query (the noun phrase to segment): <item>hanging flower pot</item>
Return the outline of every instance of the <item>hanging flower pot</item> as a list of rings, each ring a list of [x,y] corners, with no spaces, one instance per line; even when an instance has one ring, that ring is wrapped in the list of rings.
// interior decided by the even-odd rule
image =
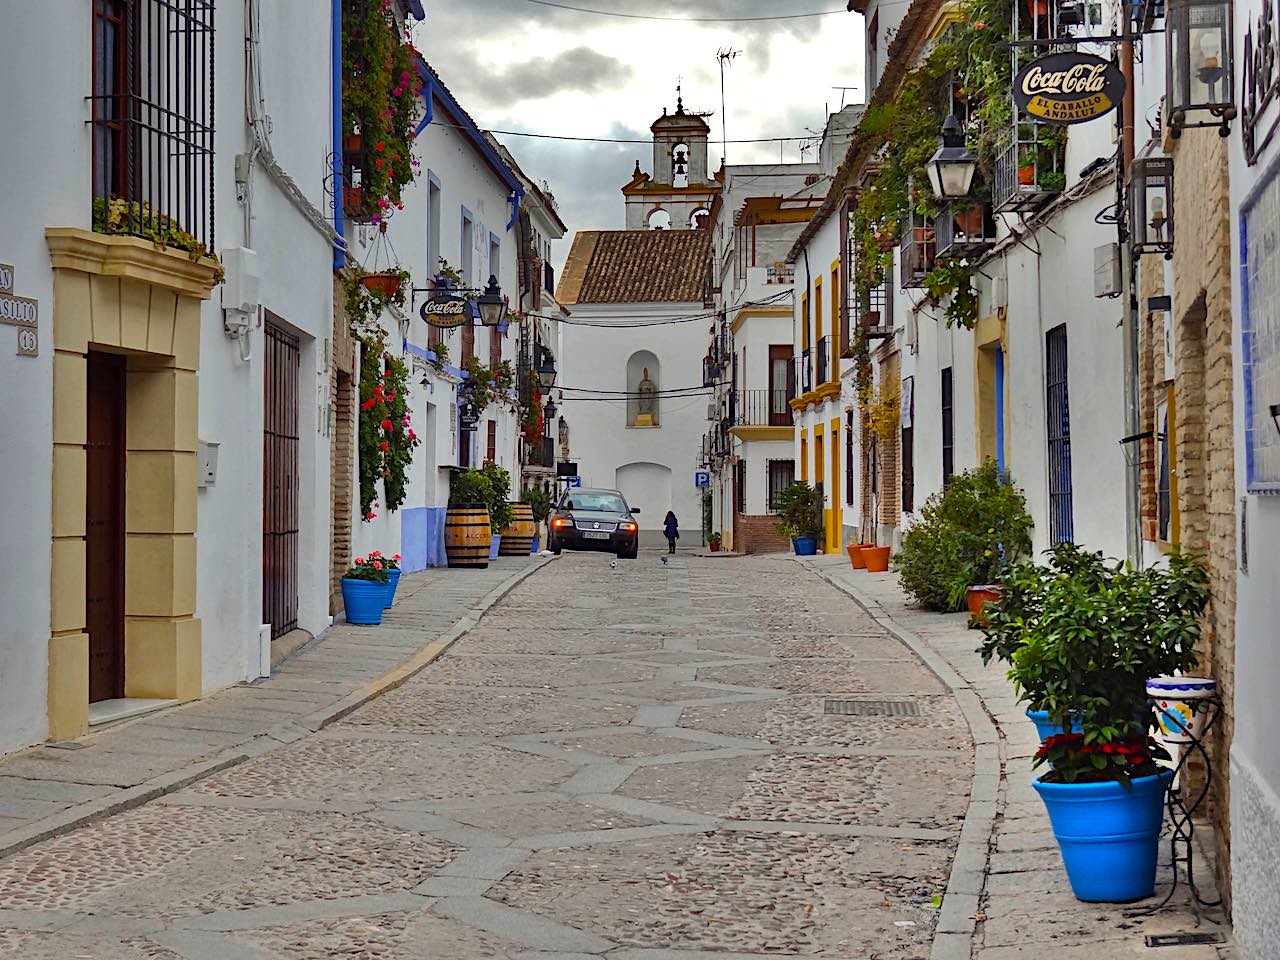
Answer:
[[[392,271],[365,274],[361,279],[362,285],[372,294],[385,300],[389,300],[395,297],[400,290],[402,283],[402,278],[399,272]]]
[[[343,147],[344,153],[351,154],[359,154],[363,153],[363,136],[359,133],[351,133],[345,135],[343,139]]]
[[[343,201],[344,209],[349,213],[363,212],[364,207],[363,188],[360,186],[352,186],[344,185],[343,190]]]
[[[1028,163],[1019,167],[1017,173],[1019,186],[1034,186],[1036,182],[1035,167],[1035,163]]]

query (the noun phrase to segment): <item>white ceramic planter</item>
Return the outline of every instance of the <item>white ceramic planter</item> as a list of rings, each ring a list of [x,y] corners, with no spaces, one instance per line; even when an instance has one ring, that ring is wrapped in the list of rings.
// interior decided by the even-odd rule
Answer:
[[[1162,738],[1169,744],[1189,744],[1200,738],[1208,713],[1208,707],[1200,702],[1217,695],[1217,681],[1208,678],[1163,676],[1149,679],[1146,685],[1147,694],[1156,704],[1158,721]]]

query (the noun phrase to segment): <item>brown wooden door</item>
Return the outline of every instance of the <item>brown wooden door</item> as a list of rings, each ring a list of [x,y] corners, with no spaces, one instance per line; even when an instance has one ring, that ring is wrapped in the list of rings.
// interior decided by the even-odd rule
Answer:
[[[792,357],[793,347],[789,345],[770,345],[768,378],[769,386],[768,411],[768,424],[772,426],[788,426],[793,423],[789,401],[794,398],[792,368]]]
[[[89,638],[89,702],[93,702],[124,697],[124,579],[125,407],[125,369],[123,357],[91,352],[88,357],[87,390],[86,540],[86,627]]]
[[[298,339],[268,322],[265,327],[264,490],[263,527],[263,623],[271,623],[271,637],[275,639],[296,627],[298,608],[298,388],[300,352]]]

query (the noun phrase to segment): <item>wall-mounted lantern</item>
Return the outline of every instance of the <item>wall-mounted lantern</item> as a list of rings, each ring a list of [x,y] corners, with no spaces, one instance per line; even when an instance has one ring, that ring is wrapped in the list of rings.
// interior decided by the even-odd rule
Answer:
[[[1171,134],[1177,138],[1185,128],[1218,126],[1221,137],[1229,136],[1230,121],[1238,114],[1232,98],[1234,89],[1232,13],[1232,0],[1169,0],[1166,19],[1166,108]]]
[[[487,286],[476,302],[479,309],[482,325],[489,327],[497,327],[504,318],[506,306],[496,276],[491,275]]]
[[[963,132],[955,115],[951,113],[944,122],[939,148],[926,164],[927,171],[934,196],[939,199],[958,199],[967,197],[970,192],[977,165],[978,158],[966,145]]]
[[[556,418],[558,409],[553,399],[548,399],[548,400],[544,408],[544,418],[547,423],[549,423]]]
[[[1171,259],[1174,242],[1174,171],[1172,158],[1165,156],[1140,156],[1133,160],[1130,169],[1129,199],[1128,207],[1131,250],[1135,255],[1158,253]]]
[[[557,376],[557,372],[551,352],[543,347],[543,356],[536,369],[536,373],[539,383],[543,389],[549,389],[554,386]]]

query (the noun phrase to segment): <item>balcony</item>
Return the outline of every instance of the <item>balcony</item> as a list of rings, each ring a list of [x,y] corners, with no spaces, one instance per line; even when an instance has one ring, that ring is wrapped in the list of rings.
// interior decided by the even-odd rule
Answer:
[[[1065,189],[1066,177],[1063,171],[1065,147],[1062,134],[1049,130],[1047,125],[1023,121],[1016,125],[1009,140],[997,157],[992,194],[994,212],[1032,211],[1045,205]]]
[[[793,380],[792,391],[795,396],[811,392],[813,388],[813,371],[811,351],[806,348],[801,355],[793,358]]]
[[[835,345],[836,339],[833,335],[828,335],[819,339],[817,345],[815,371],[815,383],[820,386],[838,380]]]
[[[775,389],[734,390],[730,395],[730,413],[733,426],[760,426],[791,427],[793,422],[789,402],[794,396],[790,390],[785,388]]]
[[[942,212],[935,222],[936,234],[936,254],[938,258],[976,257],[990,249],[996,241],[996,226],[991,204],[987,202],[983,202],[958,211],[952,205]]]
[[[550,295],[554,296],[555,284],[555,270],[551,263],[547,262],[543,264],[543,286],[545,291]]]
[[[528,444],[527,451],[527,465],[554,469],[557,465],[556,458],[556,442],[554,437],[546,436],[539,438],[537,442]]]
[[[904,227],[900,242],[900,280],[902,289],[918,288],[923,286],[924,278],[933,268],[936,259],[937,243],[937,232],[933,219],[920,215],[913,215],[909,223]]]

